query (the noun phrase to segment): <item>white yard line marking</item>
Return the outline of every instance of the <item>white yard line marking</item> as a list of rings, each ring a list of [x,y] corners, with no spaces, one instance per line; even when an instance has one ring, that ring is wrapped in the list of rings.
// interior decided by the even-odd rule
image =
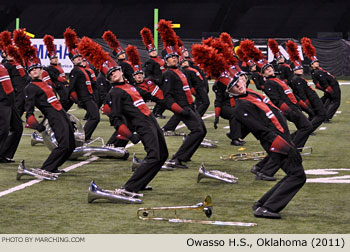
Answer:
[[[25,183],[1,192],[0,193],[0,198],[6,195],[33,185],[43,181],[43,180],[36,179]],[[99,159],[99,157],[94,156],[89,159],[86,160],[70,166],[63,169],[63,170],[67,172],[94,161]],[[201,118],[204,119],[211,117],[215,115],[215,113],[212,113]],[[178,126],[177,125],[176,129],[182,128],[186,126],[185,124],[182,124]],[[132,142],[125,147],[128,148],[134,146],[134,145]]]
[[[343,112],[341,111],[336,111],[336,114],[341,114]]]
[[[326,130],[328,128],[326,127],[320,127],[319,130]]]

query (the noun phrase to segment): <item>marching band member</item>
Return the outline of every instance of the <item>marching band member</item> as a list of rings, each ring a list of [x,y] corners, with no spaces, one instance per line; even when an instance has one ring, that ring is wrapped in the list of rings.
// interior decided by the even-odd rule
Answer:
[[[323,104],[318,95],[307,81],[303,76],[303,67],[299,56],[299,52],[296,44],[292,41],[288,41],[287,46],[287,51],[293,64],[293,69],[294,73],[290,81],[289,85],[293,88],[293,93],[297,95],[303,102],[313,113],[312,117],[309,118],[312,124],[313,131],[315,131],[324,121],[326,117],[326,112]]]
[[[167,163],[167,166],[175,168],[189,168],[181,162],[185,162],[190,161],[193,155],[200,145],[206,134],[206,128],[202,119],[198,113],[194,108],[193,100],[188,81],[185,74],[178,68],[178,62],[179,56],[177,52],[177,41],[175,33],[171,27],[171,21],[160,20],[158,24],[158,29],[164,44],[164,48],[162,52],[162,55],[166,62],[168,68],[163,75],[162,88],[167,106],[167,108],[171,110],[178,115],[180,119],[186,125],[190,132],[183,143],[178,150]]]
[[[58,145],[57,147],[53,149],[41,168],[43,175],[52,175],[52,173],[62,173],[58,169],[70,156],[75,148],[75,142],[73,126],[67,114],[58,100],[51,86],[42,80],[42,66],[39,58],[36,57],[36,48],[30,45],[31,42],[23,30],[16,30],[16,36],[18,36],[23,43],[21,47],[27,52],[22,55],[27,66],[27,70],[32,80],[26,87],[24,90],[25,99],[26,125],[27,128],[31,128],[41,132],[45,130],[45,126],[37,121],[34,114],[35,106],[43,113],[55,135]]]
[[[67,28],[64,34],[65,41],[69,51],[69,55],[74,67],[71,71],[69,75],[70,82],[69,83],[69,94],[72,99],[81,107],[87,111],[88,115],[87,121],[84,126],[85,136],[85,141],[89,141],[100,120],[100,116],[98,107],[93,97],[93,91],[89,75],[85,69],[82,64],[83,59],[80,53],[77,49],[78,40],[75,31],[69,28]]]
[[[284,81],[289,85],[290,82],[292,77],[293,77],[293,71],[290,65],[286,63],[286,59],[285,58],[280,51],[278,47],[278,43],[273,39],[269,39],[268,42],[268,46],[271,50],[277,62],[277,67],[276,72],[279,72],[279,79],[283,80]]]
[[[311,73],[313,81],[317,89],[323,90],[324,96],[320,99],[323,101],[326,111],[326,118],[325,123],[329,123],[333,117],[340,105],[341,99],[341,90],[338,82],[335,77],[325,70],[319,66],[319,61],[316,56],[316,51],[309,38],[302,38],[302,46],[303,50],[307,57],[311,59],[311,65],[312,69]]]
[[[116,193],[121,194],[130,195],[130,192],[136,193],[146,188],[149,183],[156,175],[161,168],[168,156],[167,146],[162,132],[156,120],[152,115],[149,109],[135,87],[125,82],[120,66],[115,63],[102,48],[90,39],[84,36],[79,45],[79,49],[96,68],[100,68],[105,73],[107,78],[113,86],[109,92],[107,102],[110,108],[110,122],[115,128],[118,134],[135,143],[141,140],[145,148],[147,154],[143,161],[123,187],[117,190]],[[131,125],[137,133],[132,133],[127,125]]]

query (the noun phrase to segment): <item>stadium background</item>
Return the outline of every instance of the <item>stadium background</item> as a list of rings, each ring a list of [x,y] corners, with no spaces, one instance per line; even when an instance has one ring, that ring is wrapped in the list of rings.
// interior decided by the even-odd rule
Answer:
[[[350,36],[350,4],[345,0],[301,1],[290,1],[254,0],[248,1],[240,0],[164,1],[157,0],[141,1],[134,0],[124,1],[102,0],[98,1],[86,0],[60,0],[44,1],[40,0],[26,1],[0,1],[0,29],[12,31],[15,27],[15,18],[20,17],[20,26],[25,28],[37,38],[41,38],[46,34],[52,35],[56,38],[62,38],[64,30],[69,26],[75,29],[78,35],[91,37],[108,49],[101,37],[104,31],[109,30],[113,31],[124,47],[128,44],[136,45],[140,51],[141,58],[145,59],[147,55],[138,33],[144,26],[153,29],[153,8],[159,8],[159,18],[170,20],[181,25],[180,29],[175,30],[188,48],[194,42],[198,42],[204,37],[217,36],[222,32],[228,32],[235,39],[239,40],[245,38],[257,40],[259,44],[265,45],[268,37],[299,40],[304,36],[310,37],[317,50],[322,67],[338,76],[350,76],[350,44],[348,40]],[[306,67],[308,62],[304,62]]]

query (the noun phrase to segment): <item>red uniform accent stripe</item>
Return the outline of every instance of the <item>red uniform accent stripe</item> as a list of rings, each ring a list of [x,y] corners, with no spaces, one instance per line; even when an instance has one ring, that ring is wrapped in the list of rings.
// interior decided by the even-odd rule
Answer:
[[[271,78],[270,80],[277,82],[283,89],[286,95],[287,95],[289,99],[293,104],[297,104],[297,101],[294,95],[288,86],[285,82],[277,78]]]
[[[52,87],[50,86],[45,82],[33,82],[31,83],[37,86],[45,93],[47,98],[47,102],[56,110],[59,111],[62,109],[62,105],[61,104],[58,100],[54,92],[53,91]]]
[[[258,98],[248,94],[248,96],[240,98],[248,101],[252,103],[265,112],[266,115],[272,122],[280,132],[284,133],[284,129],[278,120],[275,115],[272,111],[262,100]]]
[[[91,81],[89,76],[83,67],[79,67],[79,68],[83,73],[85,77],[86,80],[85,83],[88,89],[88,92],[91,94],[93,94],[92,86],[91,85]]]
[[[181,80],[183,85],[183,89],[185,92],[187,99],[188,103],[191,104],[193,103],[193,99],[192,94],[190,90],[190,85],[189,87],[188,81],[186,77],[183,72],[182,73],[179,69],[175,69],[171,68],[169,69],[171,70],[178,75]]]
[[[5,93],[8,95],[12,92],[14,91],[12,83],[9,75],[8,72],[4,66],[0,64],[0,82]]]

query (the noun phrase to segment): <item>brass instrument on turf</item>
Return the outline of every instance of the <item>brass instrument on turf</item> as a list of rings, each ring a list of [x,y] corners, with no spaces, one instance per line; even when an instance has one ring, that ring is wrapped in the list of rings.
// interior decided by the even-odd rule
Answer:
[[[88,191],[88,203],[92,203],[94,201],[98,199],[105,199],[112,202],[119,203],[131,203],[138,204],[142,203],[142,199],[137,198],[134,196],[140,195],[142,194],[130,193],[130,195],[121,195],[116,193],[116,191],[110,190],[105,190],[100,188],[92,181],[90,184]]]
[[[37,132],[33,132],[31,136],[31,146],[33,146],[39,143],[44,144],[44,140],[43,139]]]
[[[206,170],[204,166],[204,163],[202,163],[199,169],[199,173],[197,179],[197,183],[199,183],[201,179],[205,178],[209,178],[233,184],[233,183],[237,183],[238,178],[230,174],[217,170]]]
[[[215,145],[219,142],[218,141],[206,139],[203,139],[202,143],[201,141],[200,147],[207,148],[217,148],[217,145]]]
[[[163,131],[164,136],[186,136],[186,133],[181,132],[169,131]]]
[[[105,158],[127,159],[129,155],[128,151],[122,147],[106,146],[103,139],[99,137],[93,140],[88,143],[85,143],[85,133],[82,125],[78,119],[72,114],[68,114],[71,121],[74,126],[74,131],[75,143],[76,147],[73,152],[69,159],[74,161],[80,157],[88,157],[92,155]],[[46,128],[46,130],[42,132],[42,136],[44,143],[51,151],[58,146],[58,144],[53,131],[46,119],[43,124]],[[102,146],[100,147],[92,146],[93,142],[94,143],[101,140]]]
[[[212,217],[213,209],[213,203],[211,198],[208,194],[204,201],[195,205],[187,206],[160,207],[139,208],[137,211],[137,215],[138,219],[143,220],[151,220],[166,221],[172,223],[187,223],[210,224],[214,225],[237,226],[256,226],[256,223],[235,222],[219,221],[208,220],[188,219],[181,219],[178,215],[178,211],[183,210],[198,210],[203,211],[208,218]],[[159,216],[156,214],[162,211],[174,211],[174,218],[162,217]]]
[[[220,156],[220,159],[225,160],[241,161],[252,160],[260,160],[266,157],[267,153],[266,151],[259,151],[261,152],[242,153],[233,154],[225,156]],[[313,154],[312,153],[312,147],[310,146],[304,146],[306,147],[298,148],[298,151],[299,149],[301,155],[304,156]]]
[[[34,177],[38,179],[51,180],[56,180],[58,176],[58,175],[51,173],[41,169],[36,169],[34,168],[28,169],[25,167],[24,160],[22,160],[19,165],[17,171],[16,179],[19,180],[20,180],[23,175],[33,176]]]

